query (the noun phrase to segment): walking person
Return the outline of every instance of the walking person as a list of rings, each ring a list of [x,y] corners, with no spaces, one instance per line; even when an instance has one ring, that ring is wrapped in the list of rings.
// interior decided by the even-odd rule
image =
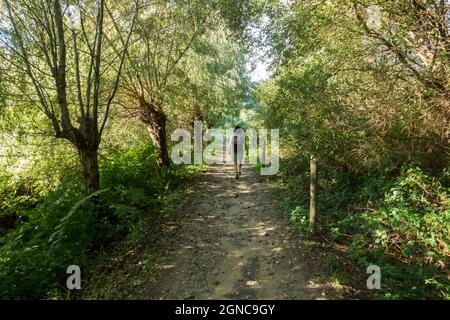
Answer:
[[[245,135],[243,129],[238,125],[236,125],[234,129],[233,135],[231,139],[230,138],[229,152],[233,151],[232,157],[233,157],[235,175],[235,179],[238,179],[242,172],[242,164],[243,160],[244,148]]]

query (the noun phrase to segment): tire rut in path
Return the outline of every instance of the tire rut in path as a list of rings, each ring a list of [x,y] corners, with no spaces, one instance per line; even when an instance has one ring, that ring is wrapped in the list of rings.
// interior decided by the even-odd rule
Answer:
[[[324,299],[325,292],[309,284],[310,271],[298,242],[293,239],[288,226],[270,192],[270,187],[262,181],[255,171],[249,167],[244,166],[241,178],[235,181],[232,166],[211,166],[195,187],[193,202],[183,211],[179,228],[172,239],[166,254],[161,259],[154,279],[145,286],[144,293],[145,299]]]

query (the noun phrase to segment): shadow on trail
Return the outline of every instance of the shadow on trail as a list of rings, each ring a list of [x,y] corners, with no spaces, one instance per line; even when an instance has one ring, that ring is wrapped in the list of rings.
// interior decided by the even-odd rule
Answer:
[[[182,213],[180,225],[159,264],[156,275],[152,281],[146,285],[141,298],[148,299],[326,299],[334,289],[328,286],[311,281],[312,270],[301,244],[292,235],[287,224],[270,192],[270,187],[264,183],[253,169],[247,166],[243,166],[243,174],[239,180],[235,180],[232,166],[218,165],[209,167],[194,189],[194,200]]]

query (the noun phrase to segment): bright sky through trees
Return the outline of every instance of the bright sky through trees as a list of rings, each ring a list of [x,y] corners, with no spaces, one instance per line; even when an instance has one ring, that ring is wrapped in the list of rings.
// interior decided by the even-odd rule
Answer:
[[[249,65],[247,65],[247,68],[250,74],[250,80],[253,82],[261,82],[267,79],[270,75],[270,73],[268,63],[260,61],[258,61],[257,63],[256,61],[254,68],[253,68]]]
[[[263,82],[271,76],[270,69],[271,58],[269,57],[269,53],[272,49],[269,40],[265,31],[266,27],[271,23],[270,19],[267,15],[263,15],[256,23],[248,26],[247,34],[251,40],[252,45],[247,56],[247,60],[246,69],[252,82]]]

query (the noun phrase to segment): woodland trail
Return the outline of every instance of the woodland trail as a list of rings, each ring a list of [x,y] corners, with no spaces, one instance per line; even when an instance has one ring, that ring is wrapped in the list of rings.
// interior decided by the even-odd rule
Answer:
[[[146,299],[327,299],[326,292],[322,287],[310,281],[311,268],[299,243],[294,239],[284,218],[271,194],[270,188],[251,167],[244,166],[242,175],[238,181],[234,179],[232,166],[211,166],[196,185],[193,202],[183,210],[179,228],[172,239],[166,254],[162,257],[154,279],[146,285],[143,294]]]

